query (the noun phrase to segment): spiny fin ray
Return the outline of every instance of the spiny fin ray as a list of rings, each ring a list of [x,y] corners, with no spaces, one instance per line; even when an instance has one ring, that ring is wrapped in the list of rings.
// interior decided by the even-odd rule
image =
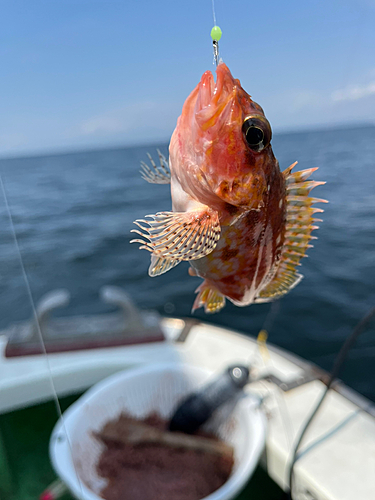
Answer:
[[[134,229],[131,231],[139,235],[145,239],[132,239],[131,243],[135,242],[141,244],[143,249],[150,251],[155,256],[175,260],[197,260],[211,253],[215,247],[220,237],[220,226],[218,213],[208,207],[187,212],[160,212],[154,215],[149,215],[150,220],[138,220],[134,223],[142,230]],[[144,226],[145,222],[149,227]]]
[[[177,265],[182,261],[178,259],[170,259],[162,257],[158,257],[154,255],[151,255],[151,263],[148,272],[149,276],[153,277],[158,276],[168,271]]]
[[[225,305],[226,300],[224,296],[214,287],[210,285],[205,281],[197,288],[196,292],[198,294],[193,305],[192,314],[197,308],[204,307],[206,313],[215,313],[220,311]]]
[[[149,153],[146,154],[149,158],[152,168],[149,167],[145,162],[141,161],[141,168],[140,172],[143,179],[150,183],[157,184],[169,184],[171,181],[171,175],[168,163],[166,159],[162,153],[158,150],[157,150],[159,158],[160,166],[157,166]]]
[[[313,218],[313,214],[323,212],[322,209],[311,207],[315,203],[327,203],[327,201],[319,198],[313,198],[309,196],[310,191],[316,187],[325,183],[306,179],[318,168],[313,168],[293,173],[291,172],[296,163],[294,163],[283,172],[286,188],[286,199],[287,203],[286,212],[286,218],[285,237],[283,249],[274,278],[264,286],[255,299],[255,303],[268,302],[277,299],[287,293],[299,283],[303,277],[296,269],[300,264],[301,258],[306,257],[306,253],[307,249],[313,247],[308,242],[316,237],[311,235],[312,231],[319,228],[314,223],[321,220]]]

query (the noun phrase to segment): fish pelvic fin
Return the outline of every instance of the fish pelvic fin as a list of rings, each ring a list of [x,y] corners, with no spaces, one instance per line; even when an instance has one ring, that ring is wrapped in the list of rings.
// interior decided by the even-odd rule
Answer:
[[[287,213],[284,244],[280,260],[277,266],[276,274],[273,270],[273,277],[267,281],[254,300],[255,303],[268,302],[277,299],[281,297],[295,287],[302,280],[303,275],[297,272],[297,267],[301,265],[300,260],[306,256],[307,249],[312,247],[309,242],[317,237],[311,235],[312,231],[319,228],[314,223],[322,221],[313,217],[314,214],[323,212],[323,210],[312,206],[315,203],[327,203],[325,199],[313,198],[309,196],[311,190],[317,186],[325,184],[325,182],[319,182],[307,179],[318,168],[313,168],[293,173],[291,172],[296,163],[294,163],[283,172],[286,186],[286,191]]]
[[[197,308],[204,307],[205,313],[214,313],[219,312],[225,305],[226,301],[225,297],[214,287],[205,281],[197,288],[196,293],[198,293],[192,308],[192,314]]]
[[[151,164],[151,167],[141,160],[141,168],[140,172],[143,179],[150,183],[155,184],[170,184],[171,180],[171,173],[169,167],[168,162],[162,153],[158,149],[157,151],[159,158],[160,166],[157,166],[149,153],[147,153],[149,159]]]
[[[182,260],[187,261],[200,259],[212,252],[220,238],[221,231],[218,212],[207,207],[185,212],[160,212],[154,215],[147,215],[152,220],[137,220],[134,222],[140,229],[130,230],[145,239],[135,239],[130,242],[141,243],[140,249],[145,249],[151,252],[157,258],[161,258],[181,261]],[[169,269],[175,266],[168,266]],[[149,227],[145,226],[146,223]]]

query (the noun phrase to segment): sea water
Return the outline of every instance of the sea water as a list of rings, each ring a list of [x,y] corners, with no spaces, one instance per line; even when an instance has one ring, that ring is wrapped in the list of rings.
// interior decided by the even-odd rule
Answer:
[[[188,276],[188,263],[183,263],[159,278],[148,277],[149,254],[130,244],[132,221],[145,215],[171,209],[169,186],[148,184],[140,178],[139,165],[149,151],[157,160],[157,146],[167,156],[167,143],[140,147],[111,149],[25,158],[0,159],[0,167],[33,296],[36,301],[55,288],[67,288],[71,294],[71,304],[61,315],[86,314],[109,311],[108,306],[100,302],[98,292],[103,285],[116,285],[127,291],[140,308],[155,309],[164,315],[189,316],[194,299],[194,290],[202,280]],[[314,189],[313,196],[329,199],[329,205],[318,205],[325,209],[320,229],[314,233],[318,237],[300,269],[306,278],[280,302],[266,325],[269,331],[269,341],[304,357],[329,370],[342,343],[358,321],[375,303],[375,126],[281,134],[274,136],[273,148],[282,170],[298,159],[298,169],[320,167],[312,178],[327,181],[326,185]],[[0,328],[32,316],[32,312],[5,208],[4,199],[0,199]],[[346,383],[371,399],[375,401],[375,321],[352,349],[341,374]],[[210,316],[199,310],[195,317],[257,336],[270,310],[270,303],[239,308],[228,302],[226,308],[218,314]]]

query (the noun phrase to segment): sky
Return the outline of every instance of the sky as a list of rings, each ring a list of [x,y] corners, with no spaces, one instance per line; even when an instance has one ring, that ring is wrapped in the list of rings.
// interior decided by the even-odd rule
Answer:
[[[0,157],[154,143],[169,140],[185,100],[207,69],[214,70],[210,33],[213,23],[212,0],[121,0],[2,0],[0,22]],[[269,0],[257,1],[235,0],[215,0],[216,21],[224,33],[220,42],[220,55],[247,92],[262,106],[275,132],[375,122],[375,0]]]

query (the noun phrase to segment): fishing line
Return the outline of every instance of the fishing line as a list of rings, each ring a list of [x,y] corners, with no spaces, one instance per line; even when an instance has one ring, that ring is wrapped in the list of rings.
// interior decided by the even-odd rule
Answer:
[[[272,302],[268,313],[265,319],[261,330],[265,331],[268,333],[272,328],[276,318],[279,314],[281,306],[281,301],[280,300]]]
[[[213,16],[214,26],[216,26],[216,20],[215,9],[214,0],[212,0],[212,8]]]
[[[9,204],[4,182],[1,173],[0,176],[0,182],[5,204],[6,210],[8,217],[16,251],[20,266],[28,297],[32,310],[33,317],[35,322],[36,330],[39,339],[49,375],[49,380],[52,394],[58,416],[61,420],[71,455],[72,457],[72,447],[63,416],[61,407],[56,389],[53,378],[51,366],[48,354],[46,348],[39,320],[28,277],[26,271],[13,219]],[[83,488],[73,460],[72,461],[75,472],[80,487],[82,498],[83,496]]]
[[[266,343],[268,336],[268,332],[272,327],[275,319],[279,312],[280,306],[279,302],[273,302],[271,305],[257,339],[258,343],[258,348],[265,366],[270,362],[273,366],[273,363],[267,350]],[[284,431],[290,448],[292,447],[292,440],[293,432],[292,421],[286,405],[282,391],[279,388],[276,392],[275,396],[277,400],[277,405],[279,410]],[[222,32],[220,28],[216,23],[216,17],[214,0],[212,0],[212,9],[214,25],[211,31],[211,37],[213,42],[214,62],[217,68],[219,62],[219,45],[218,43],[222,36]],[[251,361],[249,361],[247,365],[251,366]]]
[[[217,26],[216,21],[215,8],[214,4],[214,0],[212,0],[212,6],[214,25],[211,31],[211,36],[213,43],[214,63],[217,67],[219,63],[219,47],[218,43],[222,35],[222,32],[219,26]]]
[[[314,447],[322,442],[336,432],[336,427],[332,430],[326,435],[315,441],[300,452],[299,451],[302,441],[307,431],[318,412],[332,385],[335,381],[347,356],[349,351],[356,341],[359,336],[366,328],[375,315],[375,305],[368,313],[364,315],[354,329],[346,339],[335,359],[333,368],[325,388],[321,397],[301,431],[297,442],[294,448],[289,470],[289,488],[283,497],[287,500],[292,500],[294,473],[293,475],[294,466],[297,460],[309,452]],[[355,412],[340,424],[337,427],[340,428],[357,415],[361,411],[366,411],[366,409]],[[352,40],[352,50],[358,42],[359,37],[354,34]],[[348,56],[348,66],[354,59],[351,55],[350,51],[347,51]],[[357,22],[356,25],[358,30],[361,23]],[[346,74],[350,74],[353,72],[347,71]],[[362,35],[362,31],[359,31],[360,35]]]
[[[261,329],[258,334],[257,339],[258,347],[264,367],[271,365],[274,369],[275,366],[266,344],[269,334],[274,322],[280,311],[281,301],[272,302]],[[285,400],[284,393],[276,384],[275,386],[274,396],[276,400],[276,407],[279,412],[284,432],[289,447],[291,450],[293,440],[294,430],[292,420]],[[272,392],[266,381],[260,379],[260,382],[271,397]]]

